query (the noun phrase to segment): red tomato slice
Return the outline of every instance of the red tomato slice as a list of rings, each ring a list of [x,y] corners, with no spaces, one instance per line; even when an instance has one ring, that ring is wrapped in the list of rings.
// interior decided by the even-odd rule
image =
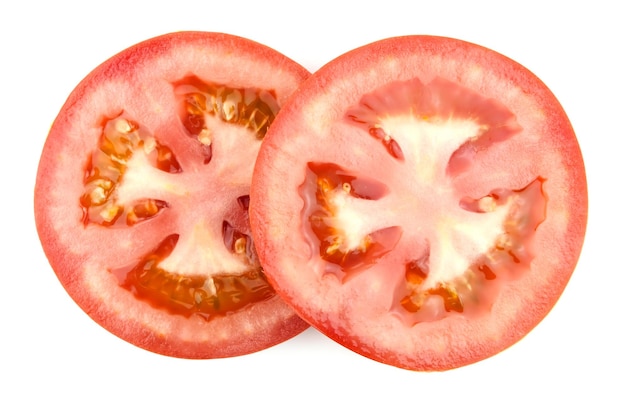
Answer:
[[[540,80],[516,62],[480,46],[448,38],[415,36],[388,39],[351,51],[325,66],[297,90],[272,126],[259,152],[251,192],[251,225],[260,259],[270,281],[303,318],[333,339],[363,355],[392,365],[415,370],[445,370],[482,360],[512,345],[539,323],[557,301],[573,271],[582,246],[587,216],[587,191],[583,160],[574,132],[558,101]]]
[[[217,33],[183,32],[154,38],[123,51],[97,68],[78,85],[62,108],[49,133],[40,162],[35,191],[35,215],[40,238],[49,261],[67,292],[95,321],[113,333],[138,346],[161,354],[189,358],[207,358],[233,356],[257,351],[293,337],[308,327],[274,292],[261,270],[249,229],[248,212],[249,190],[253,165],[262,139],[284,101],[309,74],[302,66],[271,49],[246,39]]]

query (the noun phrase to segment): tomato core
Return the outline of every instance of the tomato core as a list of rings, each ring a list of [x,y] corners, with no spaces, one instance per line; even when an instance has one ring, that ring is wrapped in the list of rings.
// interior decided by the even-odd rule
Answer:
[[[207,320],[216,316],[228,314],[273,297],[275,293],[264,276],[258,261],[251,236],[238,229],[229,220],[223,220],[221,230],[224,247],[242,260],[249,269],[241,275],[180,275],[161,268],[159,264],[171,254],[180,239],[179,234],[170,234],[152,251],[140,258],[139,262],[126,267],[108,268],[118,279],[119,284],[138,298],[157,308],[182,316],[197,315]],[[119,189],[125,185],[125,175],[134,169],[154,168],[169,174],[184,174],[180,163],[170,148],[162,144],[145,128],[122,112],[116,117],[103,120],[102,131],[97,148],[90,157],[85,169],[84,192],[80,199],[84,225],[94,224],[107,227],[119,227],[132,226],[154,218],[171,205],[167,201],[157,199],[123,200]],[[183,107],[179,113],[180,120],[188,134],[196,139],[202,151],[204,165],[210,163],[212,156],[212,134],[206,123],[206,119],[217,118],[221,121],[242,126],[254,134],[257,140],[261,140],[278,111],[278,105],[273,91],[250,88],[236,88],[203,82],[193,75],[173,84],[173,89]],[[249,195],[237,197],[238,215],[248,219]]]
[[[451,314],[483,312],[488,310],[502,282],[516,278],[529,268],[533,255],[534,233],[545,219],[547,198],[543,190],[544,177],[535,177],[522,189],[494,189],[482,197],[473,198],[462,193],[454,180],[471,168],[471,155],[486,151],[497,143],[513,137],[521,131],[512,113],[493,99],[487,99],[465,87],[438,78],[426,85],[417,79],[391,83],[362,97],[360,103],[348,109],[344,122],[358,127],[381,145],[384,153],[393,160],[398,174],[412,178],[400,187],[389,187],[369,175],[329,162],[309,162],[306,177],[298,192],[304,201],[303,218],[305,236],[324,262],[322,274],[332,273],[344,282],[375,265],[404,239],[413,239],[422,246],[411,251],[414,257],[387,269],[403,271],[402,280],[396,284],[393,304],[389,309],[409,325],[443,319]],[[403,201],[393,204],[403,206],[396,216],[405,217],[396,224],[365,231],[360,223],[377,215],[377,203],[393,197]],[[427,206],[428,216],[420,212],[420,206]],[[428,232],[428,227],[437,228],[437,232]]]

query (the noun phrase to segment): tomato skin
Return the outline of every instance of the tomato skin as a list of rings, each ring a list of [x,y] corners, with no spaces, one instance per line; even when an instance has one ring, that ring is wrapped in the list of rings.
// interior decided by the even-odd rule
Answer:
[[[524,67],[504,56],[482,47],[455,39],[427,36],[409,36],[382,40],[348,52],[324,66],[299,88],[282,110],[263,143],[255,166],[251,196],[251,224],[261,260],[271,283],[305,320],[334,340],[362,355],[392,365],[412,370],[434,371],[451,369],[480,361],[509,347],[522,338],[546,316],[563,291],[575,267],[583,242],[587,218],[587,187],[582,155],[569,120],[556,98],[540,80]],[[408,324],[399,318],[390,296],[405,279],[397,266],[423,244],[407,238],[409,224],[417,225],[419,221],[393,214],[410,209],[393,201],[377,200],[369,210],[357,200],[345,201],[361,214],[355,222],[368,234],[381,227],[404,226],[404,236],[388,253],[362,273],[347,279],[334,273],[332,259],[319,258],[320,251],[302,211],[310,211],[315,199],[304,178],[311,174],[306,163],[334,164],[364,177],[376,177],[396,194],[411,187],[405,183],[413,176],[393,174],[400,171],[394,149],[380,143],[382,135],[354,130],[349,112],[365,97],[394,82],[409,82],[417,78],[426,86],[439,78],[479,94],[483,103],[511,111],[522,130],[501,141],[496,139],[487,152],[464,143],[476,156],[469,167],[444,160],[453,172],[450,181],[455,193],[477,199],[496,189],[505,187],[517,194],[534,179],[543,182],[542,193],[546,201],[546,218],[538,224],[531,247],[534,258],[527,270],[509,280],[498,280],[483,305],[464,313],[444,312],[442,319]],[[394,104],[392,94],[369,102],[366,109],[385,112],[380,115],[403,117],[407,109],[402,100]],[[438,175],[433,188],[442,184]],[[427,219],[430,206],[420,217]],[[406,200],[398,194],[394,200]]]
[[[237,206],[221,208],[220,199],[236,199],[248,191],[251,168],[256,149],[241,150],[241,155],[229,155],[214,150],[211,165],[223,161],[225,168],[242,166],[242,173],[232,173],[239,184],[232,188],[220,182],[210,191],[211,180],[220,175],[206,176],[201,153],[195,139],[185,134],[177,114],[178,104],[171,87],[190,73],[232,87],[266,87],[275,92],[277,102],[282,105],[300,83],[310,75],[303,67],[272,49],[249,40],[227,34],[204,32],[179,32],[150,39],[123,51],[105,62],[89,74],[70,95],[52,126],[41,157],[34,194],[36,225],[43,248],[50,263],[65,290],[92,319],[117,336],[147,350],[170,356],[195,359],[235,356],[258,351],[291,338],[309,327],[277,296],[210,320],[171,314],[139,301],[128,290],[122,289],[115,276],[108,272],[135,263],[170,233],[185,233],[215,215],[215,219],[230,219],[243,231],[246,224]],[[90,153],[97,149],[103,121],[118,116],[122,112],[139,121],[142,127],[174,149],[186,175],[169,182],[197,195],[194,199],[176,195],[173,204],[160,216],[131,228],[119,227],[106,228],[98,224],[86,223],[80,201],[85,190],[86,162]],[[195,270],[194,261],[203,261],[193,249],[193,245],[206,238],[206,232],[195,232],[185,238],[192,245],[190,269]],[[170,188],[153,187],[151,196],[173,197]],[[157,172],[143,180],[147,182],[168,176]],[[222,231],[221,220],[215,226]]]

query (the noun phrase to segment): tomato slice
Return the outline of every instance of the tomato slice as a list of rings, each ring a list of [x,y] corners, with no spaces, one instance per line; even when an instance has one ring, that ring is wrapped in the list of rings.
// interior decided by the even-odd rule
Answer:
[[[445,370],[473,363],[498,353],[519,340],[544,318],[567,285],[581,250],[587,219],[587,190],[583,159],[573,130],[557,99],[537,77],[514,61],[480,46],[449,38],[422,36],[390,38],[352,51],[330,62],[303,84],[278,115],[261,148],[254,171],[250,204],[252,233],[268,279],[303,318],[336,341],[361,354],[381,362],[413,370]]]
[[[250,231],[248,215],[251,174],[260,143],[283,103],[309,74],[302,66],[277,52],[247,39],[218,33],[183,32],[156,37],[125,50],[99,66],[78,85],[61,110],[50,131],[40,161],[35,192],[35,216],[42,245],[53,269],[69,294],[96,322],[120,337],[140,347],[166,355],[189,358],[209,358],[239,355],[261,350],[295,336],[308,327],[270,286],[258,260]]]

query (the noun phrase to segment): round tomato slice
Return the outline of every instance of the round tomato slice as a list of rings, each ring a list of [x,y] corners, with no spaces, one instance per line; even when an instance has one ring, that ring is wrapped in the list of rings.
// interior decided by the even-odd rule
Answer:
[[[248,220],[249,190],[254,162],[263,137],[286,99],[309,74],[304,68],[278,52],[246,39],[218,33],[181,32],[150,39],[118,54],[94,70],[73,91],[52,126],[41,157],[35,189],[35,217],[42,245],[53,269],[69,294],[96,322],[123,339],[148,350],[177,357],[208,358],[234,356],[261,350],[295,336],[308,327],[276,294],[267,281],[257,258]]]
[[[482,360],[512,345],[539,323],[557,301],[573,271],[582,246],[587,216],[587,187],[582,156],[571,125],[556,98],[537,77],[517,63],[493,51],[455,39],[424,36],[390,38],[353,50],[326,65],[296,91],[268,132],[254,169],[250,206],[252,231],[262,264],[271,283],[305,320],[333,339],[363,355],[385,363],[413,370],[445,370]]]

